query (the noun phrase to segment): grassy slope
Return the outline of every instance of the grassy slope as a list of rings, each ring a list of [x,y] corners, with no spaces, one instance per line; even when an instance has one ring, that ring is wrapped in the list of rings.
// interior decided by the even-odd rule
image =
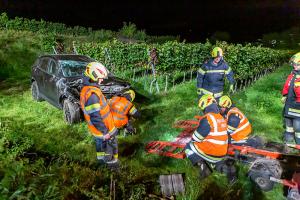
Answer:
[[[28,84],[13,84],[2,82],[0,86],[0,128],[0,174],[1,180],[0,189],[2,198],[15,197],[37,197],[41,199],[53,199],[57,198],[76,199],[102,199],[109,195],[109,173],[104,170],[98,170],[94,167],[95,159],[93,142],[84,123],[68,127],[63,121],[62,112],[45,102],[38,103],[32,101]],[[121,175],[117,175],[119,181],[117,185],[119,199],[144,199],[146,193],[160,193],[156,182],[159,174],[174,173],[174,172],[185,173],[187,194],[183,199],[206,199],[211,196],[215,199],[283,199],[282,189],[279,185],[273,191],[265,193],[259,192],[248,180],[243,173],[247,170],[240,167],[240,180],[232,186],[227,186],[225,176],[216,173],[207,179],[201,182],[197,179],[197,170],[191,166],[187,160],[178,160],[149,155],[144,152],[144,144],[152,140],[172,140],[180,132],[170,126],[177,120],[192,118],[198,111],[196,104],[195,83],[191,82],[178,86],[167,94],[154,97],[149,105],[141,105],[143,117],[139,122],[139,135],[124,138],[120,138],[120,156],[123,166]],[[286,76],[290,70],[288,66],[284,66],[275,73],[260,80],[245,91],[235,95],[234,99],[252,122],[255,134],[274,140],[280,141],[282,131],[280,95],[280,91]]]

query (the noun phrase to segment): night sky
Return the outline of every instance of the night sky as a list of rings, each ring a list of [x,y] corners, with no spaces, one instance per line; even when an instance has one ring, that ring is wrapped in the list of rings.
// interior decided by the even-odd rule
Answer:
[[[232,42],[254,41],[266,33],[281,31],[300,24],[300,0],[196,0],[125,0],[121,1],[113,0],[100,0],[96,1],[88,0],[84,1],[76,0],[41,0],[37,1],[31,0],[2,0],[0,4],[0,11],[8,13],[9,17],[13,17],[17,16],[38,19],[42,18],[48,21],[59,22],[69,25],[79,25],[96,29],[110,29],[116,31],[122,27],[123,22],[132,22],[136,24],[139,29],[145,29],[148,34],[155,35],[180,35],[182,39],[186,39],[189,41],[202,41],[211,36],[214,32],[219,31],[229,32]]]

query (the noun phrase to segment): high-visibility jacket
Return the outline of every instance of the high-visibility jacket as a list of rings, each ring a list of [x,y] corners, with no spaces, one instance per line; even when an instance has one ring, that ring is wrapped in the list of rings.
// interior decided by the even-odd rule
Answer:
[[[282,91],[282,95],[287,97],[285,104],[284,111],[284,116],[286,117],[295,118],[299,118],[300,116],[300,72],[296,71],[292,71],[292,72],[288,77],[285,83]]]
[[[90,131],[94,136],[99,137],[103,137],[103,135],[110,134],[111,136],[115,135],[118,131],[114,124],[112,115],[110,111],[110,109],[105,97],[99,88],[92,86],[84,86],[81,91],[80,96],[80,103],[86,122],[88,123],[88,127]],[[92,123],[91,114],[97,112],[98,112],[102,122],[103,122],[104,126],[101,130],[96,125]],[[94,104],[86,106],[86,103],[91,96],[93,94],[94,94],[99,98],[99,102],[95,102]]]
[[[134,115],[135,112],[137,112],[137,110],[133,104],[128,100],[125,97],[115,96],[109,100],[109,104],[111,112],[113,116],[115,126],[118,128],[120,128],[124,126],[128,123],[128,115]]]
[[[251,133],[252,129],[251,125],[246,117],[238,108],[234,107],[228,111],[226,118],[227,119],[227,123],[229,120],[228,120],[231,115],[235,115],[241,120],[237,128],[233,127],[228,123],[228,131],[230,134],[232,139],[236,141],[247,139],[248,135]]]
[[[213,156],[219,157],[224,156],[227,154],[228,142],[227,127],[227,123],[225,119],[223,118],[221,114],[213,113],[208,113],[203,117],[207,119],[210,126],[210,130],[209,134],[205,137],[201,139],[201,135],[193,135],[193,138],[196,142],[193,143],[192,150],[197,153],[203,155],[203,153],[208,155]]]

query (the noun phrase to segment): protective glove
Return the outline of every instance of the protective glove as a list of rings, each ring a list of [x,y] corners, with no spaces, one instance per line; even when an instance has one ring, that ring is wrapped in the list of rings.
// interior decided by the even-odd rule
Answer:
[[[229,88],[229,92],[232,93],[234,93],[234,85],[231,84]]]
[[[284,95],[281,99],[282,104],[285,104],[286,100],[287,97],[285,96]]]

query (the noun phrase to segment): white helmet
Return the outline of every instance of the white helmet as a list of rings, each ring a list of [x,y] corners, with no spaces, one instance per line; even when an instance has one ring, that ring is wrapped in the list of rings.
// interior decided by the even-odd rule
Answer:
[[[85,75],[94,81],[98,81],[98,79],[106,79],[109,73],[106,67],[102,64],[98,62],[92,62],[88,64],[85,71]]]

